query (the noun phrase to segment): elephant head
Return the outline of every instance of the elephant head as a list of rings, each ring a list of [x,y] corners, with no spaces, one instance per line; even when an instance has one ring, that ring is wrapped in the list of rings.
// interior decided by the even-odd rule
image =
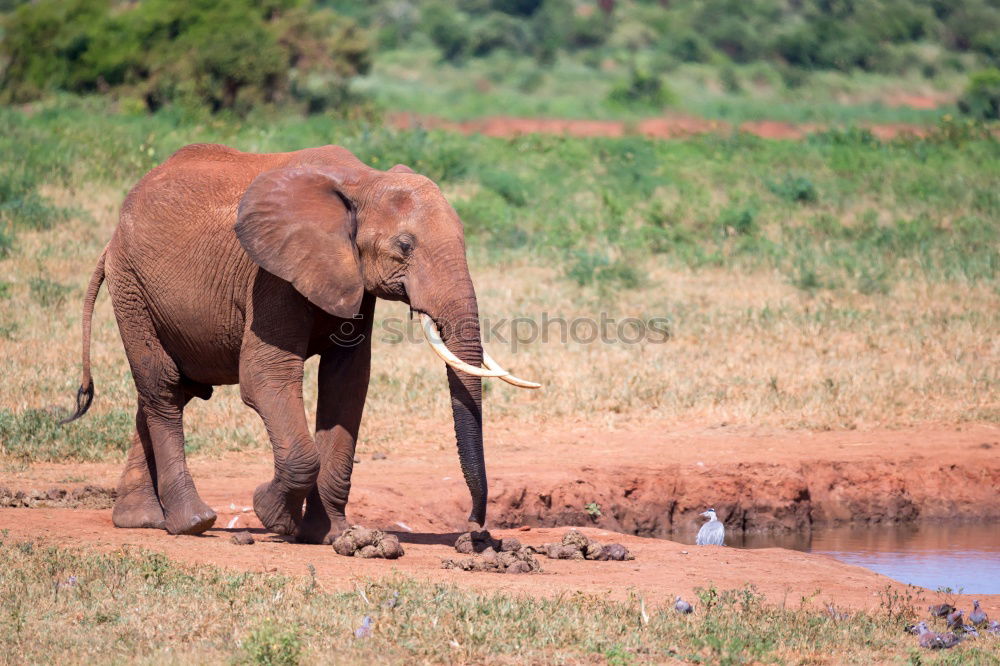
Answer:
[[[351,318],[358,313],[364,294],[405,302],[421,316],[429,343],[446,362],[459,459],[472,499],[471,521],[485,526],[487,487],[482,434],[482,377],[498,377],[521,387],[536,388],[540,385],[515,378],[484,353],[481,342],[477,300],[467,263],[462,222],[434,182],[400,164],[385,172],[369,168],[343,148],[327,148],[322,160],[305,159],[258,175],[241,199],[235,230],[240,242],[252,260],[269,272],[289,282],[313,304],[336,317]]]

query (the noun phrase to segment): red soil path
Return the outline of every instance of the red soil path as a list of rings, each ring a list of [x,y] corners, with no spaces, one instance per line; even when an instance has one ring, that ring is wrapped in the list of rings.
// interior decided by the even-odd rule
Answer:
[[[401,112],[390,114],[387,118],[388,124],[397,129],[410,129],[418,127],[449,130],[467,134],[481,134],[494,137],[511,137],[535,133],[553,134],[580,137],[619,137],[629,134],[638,134],[652,138],[671,139],[711,133],[728,134],[735,130],[770,139],[798,140],[811,133],[824,130],[825,126],[818,124],[795,124],[773,121],[749,121],[736,126],[726,122],[683,115],[674,115],[645,119],[633,124],[611,120],[587,120],[493,116],[464,121],[451,121],[433,116]],[[879,139],[886,140],[905,135],[925,136],[930,128],[923,125],[903,123],[863,125]]]
[[[326,589],[351,588],[355,576],[376,577],[395,571],[431,580],[538,595],[578,591],[622,599],[635,589],[655,606],[710,582],[723,589],[755,584],[772,602],[797,605],[803,597],[818,605],[829,601],[846,608],[873,608],[885,586],[904,587],[872,572],[822,556],[779,549],[694,548],[670,541],[613,533],[661,534],[670,528],[693,529],[698,511],[713,504],[731,524],[744,523],[750,527],[804,529],[809,522],[925,520],[953,516],[1000,521],[1000,429],[991,426],[929,427],[905,431],[833,432],[775,431],[649,423],[611,431],[573,423],[545,425],[501,423],[490,428],[488,459],[491,483],[490,519],[498,535],[514,535],[530,545],[558,539],[565,529],[538,525],[582,524],[598,540],[623,542],[637,554],[634,562],[543,561],[543,575],[516,576],[441,570],[441,558],[455,555],[450,543],[464,527],[468,499],[451,445],[447,425],[421,425],[406,453],[375,461],[362,450],[362,462],[355,467],[350,516],[353,521],[398,532],[406,550],[405,558],[391,563],[339,557],[328,547],[286,543],[260,532],[255,546],[230,545],[226,526],[237,517],[234,530],[261,527],[249,507],[254,487],[271,476],[270,456],[262,453],[227,454],[219,459],[196,458],[191,466],[203,498],[220,513],[215,528],[202,537],[170,536],[160,531],[114,529],[109,510],[55,509],[0,509],[0,527],[16,537],[110,549],[126,544],[159,551],[179,560],[249,570],[274,570],[303,575],[311,562]],[[51,485],[114,484],[120,467],[112,464],[48,464],[0,473],[0,486],[45,490]],[[1000,595],[980,595],[989,614],[1000,615]],[[591,500],[602,505],[602,517],[594,522],[582,509]],[[920,589],[917,603],[935,603],[943,596]]]

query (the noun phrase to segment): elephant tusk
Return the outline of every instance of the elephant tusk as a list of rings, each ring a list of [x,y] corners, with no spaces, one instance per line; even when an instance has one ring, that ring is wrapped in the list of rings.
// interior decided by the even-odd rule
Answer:
[[[521,379],[509,373],[484,350],[483,353],[483,364],[487,369],[495,371],[502,371],[507,373],[498,377],[508,383],[521,388],[532,389],[537,389],[543,386],[539,383]]]
[[[423,331],[428,343],[436,354],[449,366],[475,376],[484,377],[503,377],[510,374],[505,370],[485,370],[464,362],[446,347],[441,338],[438,330],[433,321],[428,315],[421,313],[421,319],[423,326]]]

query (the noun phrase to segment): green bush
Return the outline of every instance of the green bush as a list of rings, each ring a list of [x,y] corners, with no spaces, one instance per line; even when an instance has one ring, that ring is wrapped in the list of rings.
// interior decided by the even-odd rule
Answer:
[[[243,647],[245,654],[245,662],[262,666],[293,666],[299,663],[301,658],[302,644],[294,629],[279,625],[272,621],[266,621],[253,631],[243,642]]]
[[[578,250],[573,253],[573,261],[567,266],[566,276],[581,286],[593,284],[603,289],[616,287],[635,288],[641,284],[641,278],[635,267],[624,259],[612,259],[607,253]]]
[[[608,102],[628,108],[640,108],[660,109],[674,101],[674,96],[659,76],[637,67],[633,67],[628,78],[613,88],[608,95]]]
[[[958,102],[959,109],[962,113],[974,118],[984,120],[1000,120],[1000,69],[992,68],[975,73],[971,77],[965,92]]]
[[[529,199],[528,184],[512,172],[498,169],[485,169],[479,175],[481,183],[498,194],[508,203],[514,206],[521,207],[525,206]]]
[[[467,56],[472,40],[467,17],[456,10],[448,4],[443,2],[433,2],[427,4],[423,9],[421,19],[421,28],[439,49],[444,60],[449,61],[458,61]]]
[[[151,110],[172,103],[245,113],[259,104],[287,101],[298,102],[307,110],[314,111],[346,103],[349,78],[367,71],[370,63],[368,36],[351,21],[298,0],[255,2],[248,0],[149,0],[122,8],[108,0],[44,0],[19,7],[6,21],[1,51],[9,63],[0,82],[0,101],[25,103],[57,90],[84,93],[113,91],[123,97],[143,99]]]
[[[816,188],[812,181],[806,176],[800,175],[787,174],[781,181],[768,183],[768,189],[774,194],[780,198],[793,203],[815,203],[818,199],[818,193]]]

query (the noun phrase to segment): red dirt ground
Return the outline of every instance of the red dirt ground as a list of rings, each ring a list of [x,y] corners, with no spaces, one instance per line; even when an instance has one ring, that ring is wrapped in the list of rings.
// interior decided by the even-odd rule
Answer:
[[[228,454],[218,459],[195,458],[191,466],[203,498],[220,513],[215,528],[202,537],[170,536],[161,531],[113,529],[109,510],[0,508],[0,527],[16,537],[111,549],[125,544],[161,551],[177,560],[259,571],[267,569],[302,575],[312,562],[327,589],[351,587],[355,577],[375,577],[395,571],[422,578],[537,595],[556,595],[569,590],[623,599],[633,589],[656,605],[710,583],[725,589],[752,583],[773,602],[798,605],[804,597],[817,605],[830,601],[844,608],[872,608],[887,585],[904,589],[881,575],[822,556],[779,549],[694,548],[670,541],[613,533],[666,534],[670,528],[695,529],[698,512],[713,504],[729,523],[756,528],[808,529],[809,522],[930,520],[954,515],[977,520],[1000,520],[1000,428],[979,425],[960,428],[933,426],[908,431],[818,432],[689,426],[654,422],[601,431],[579,424],[495,424],[489,431],[488,459],[491,485],[490,521],[497,535],[515,535],[528,545],[557,540],[565,528],[540,526],[579,524],[598,540],[624,542],[638,557],[632,562],[542,561],[544,574],[519,576],[440,570],[441,558],[456,555],[450,544],[464,526],[468,497],[450,444],[447,424],[427,426],[406,453],[375,461],[361,449],[349,511],[352,521],[397,532],[407,552],[395,563],[338,557],[330,547],[290,544],[261,533],[253,546],[230,545],[226,526],[238,516],[234,530],[261,527],[249,507],[254,487],[271,476],[270,456],[263,453]],[[120,466],[109,464],[46,464],[0,473],[0,485],[26,490],[89,483],[114,486]],[[988,613],[1000,615],[1000,595],[981,595]],[[582,509],[591,500],[600,503],[603,517],[594,522]],[[921,589],[918,603],[936,603],[941,595]]]
[[[670,139],[710,133],[728,134],[735,129],[764,138],[796,140],[804,138],[807,134],[824,130],[826,126],[819,124],[795,124],[773,121],[747,121],[735,127],[727,122],[677,114],[642,120],[633,125],[622,121],[604,120],[588,120],[494,116],[464,121],[450,121],[433,116],[400,112],[387,115],[387,124],[397,129],[409,129],[417,127],[454,131],[464,134],[481,134],[494,137],[513,137],[526,134],[539,133],[586,137],[618,137],[628,134],[639,134],[652,138]],[[928,126],[904,123],[863,125],[879,139],[886,140],[906,134],[922,136],[928,132]]]

